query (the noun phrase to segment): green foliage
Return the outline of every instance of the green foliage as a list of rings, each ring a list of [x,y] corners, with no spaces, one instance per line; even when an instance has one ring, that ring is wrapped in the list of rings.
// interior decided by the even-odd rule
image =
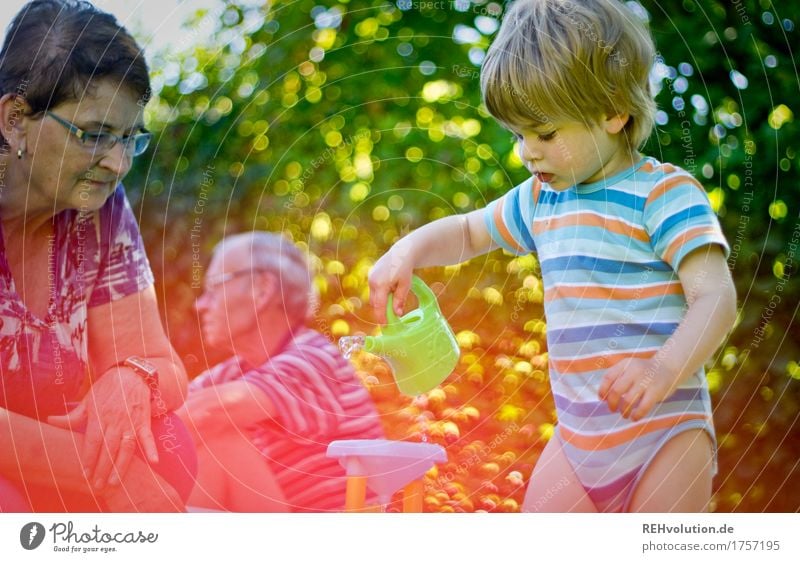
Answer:
[[[488,118],[480,103],[478,64],[496,28],[501,5],[481,2],[392,2],[359,0],[337,3],[302,0],[275,6],[271,12],[235,4],[196,17],[186,31],[201,30],[204,42],[183,53],[165,54],[151,61],[156,95],[146,112],[157,143],[126,181],[132,194],[141,194],[143,231],[164,303],[170,336],[193,374],[219,355],[201,348],[191,305],[211,248],[224,234],[253,228],[285,231],[317,256],[322,305],[314,323],[332,337],[373,329],[367,309],[366,274],[371,264],[398,236],[435,218],[481,207],[525,178],[508,133]],[[720,476],[715,480],[717,511],[797,510],[800,500],[785,484],[800,451],[796,437],[800,370],[795,320],[799,289],[794,277],[800,235],[797,76],[790,45],[797,44],[796,9],[790,3],[772,7],[769,1],[666,0],[643,2],[659,50],[658,79],[659,126],[644,152],[686,168],[704,183],[733,249],[729,261],[738,287],[741,321],[709,372],[720,446]],[[438,425],[476,404],[481,416],[457,442],[446,441],[453,462],[478,438],[484,445],[511,427],[526,429],[481,460],[503,469],[494,481],[507,483],[488,493],[521,501],[521,488],[507,484],[510,472],[521,471],[527,477],[554,420],[544,380],[546,349],[534,258],[513,259],[498,252],[460,267],[427,272],[425,278],[439,282],[442,304],[456,330],[475,335],[475,345],[458,369],[444,403],[432,409],[399,398],[373,365],[361,368],[364,377],[377,376],[371,388],[384,414],[412,433],[414,416],[429,414]],[[492,466],[468,474],[454,466],[459,489],[428,504],[429,509],[457,510],[481,507]]]

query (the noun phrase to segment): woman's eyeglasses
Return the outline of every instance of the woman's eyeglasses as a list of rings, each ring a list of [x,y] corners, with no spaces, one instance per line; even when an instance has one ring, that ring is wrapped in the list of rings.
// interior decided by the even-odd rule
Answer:
[[[50,117],[63,126],[78,139],[87,148],[97,151],[105,152],[113,148],[117,143],[121,143],[126,151],[135,157],[145,152],[152,138],[152,134],[146,131],[130,135],[120,136],[106,132],[89,132],[82,129],[70,122],[49,111],[45,111],[44,114]]]

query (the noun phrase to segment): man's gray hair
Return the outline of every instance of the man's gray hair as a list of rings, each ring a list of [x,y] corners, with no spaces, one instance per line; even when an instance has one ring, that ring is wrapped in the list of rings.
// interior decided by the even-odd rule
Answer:
[[[315,302],[311,271],[307,257],[294,242],[282,235],[264,231],[253,231],[245,233],[228,236],[221,243],[226,251],[236,248],[249,253],[250,265],[253,270],[265,270],[274,276],[278,283],[276,296],[280,301],[287,318],[291,324],[301,323],[307,319]]]

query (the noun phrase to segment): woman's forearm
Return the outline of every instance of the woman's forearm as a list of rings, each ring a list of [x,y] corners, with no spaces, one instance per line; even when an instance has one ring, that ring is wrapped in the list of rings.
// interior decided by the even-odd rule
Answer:
[[[178,409],[185,401],[187,394],[187,377],[183,366],[177,356],[173,357],[148,357],[147,359],[155,365],[159,372],[159,387],[153,394],[154,409],[165,409],[165,412],[151,411],[154,416]]]
[[[81,434],[58,428],[28,417],[0,408],[0,474],[13,480],[24,481],[34,484],[92,494],[91,489],[84,474],[80,459],[80,452],[83,446],[83,438]]]

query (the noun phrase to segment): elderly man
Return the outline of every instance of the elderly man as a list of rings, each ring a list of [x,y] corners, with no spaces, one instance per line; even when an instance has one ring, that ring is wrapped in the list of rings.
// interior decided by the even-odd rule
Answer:
[[[199,469],[197,483],[188,505],[219,510],[259,512],[276,511],[327,511],[344,509],[345,474],[336,460],[326,458],[327,444],[336,439],[383,438],[383,432],[373,403],[350,365],[323,335],[305,326],[312,289],[307,260],[294,244],[281,236],[260,231],[227,237],[216,248],[207,272],[204,291],[196,305],[201,318],[205,346],[227,349],[234,356],[197,377],[191,384],[189,397],[180,414],[194,434],[198,450]]]

